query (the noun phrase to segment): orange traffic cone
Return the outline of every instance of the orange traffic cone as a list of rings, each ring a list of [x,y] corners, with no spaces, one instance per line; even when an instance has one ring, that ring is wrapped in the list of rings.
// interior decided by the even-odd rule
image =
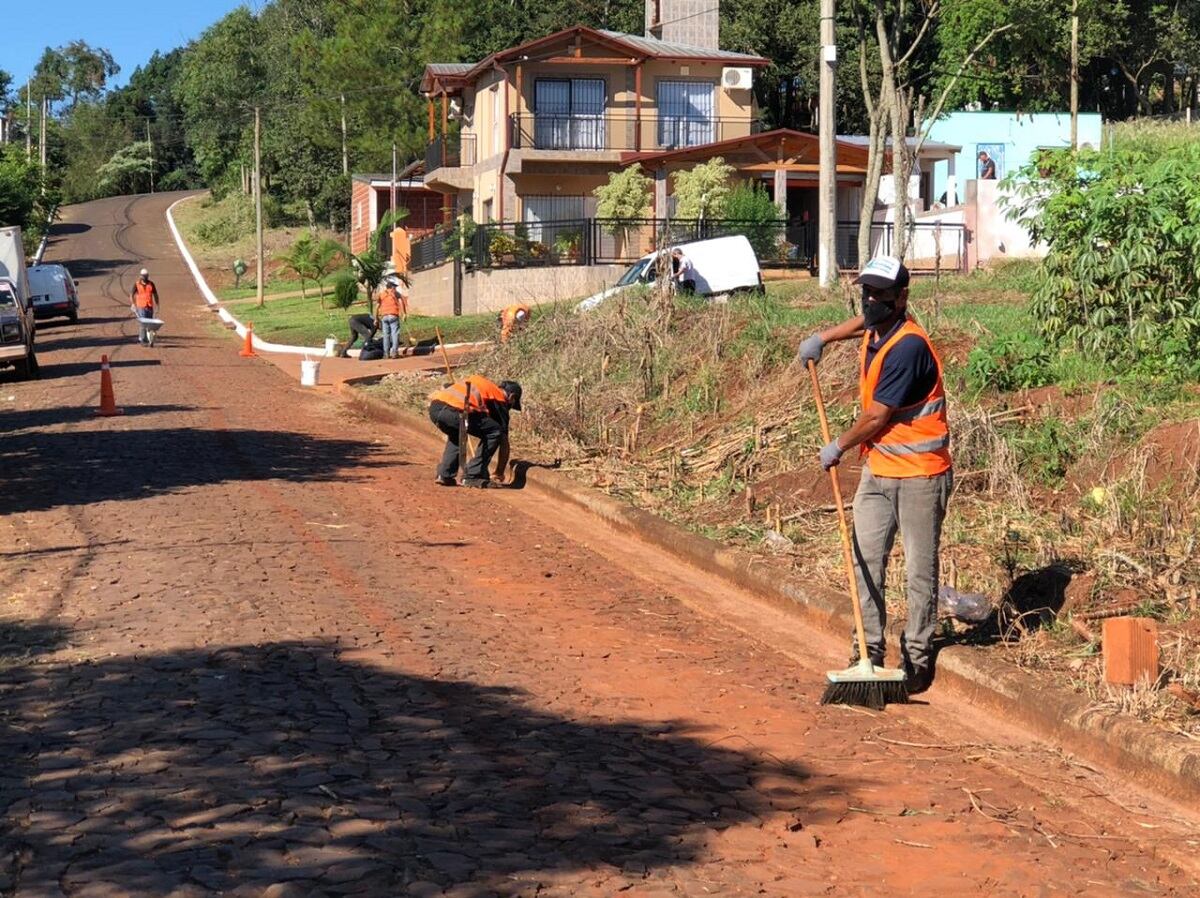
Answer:
[[[115,416],[124,414],[123,410],[116,407],[109,362],[107,354],[101,356],[101,383],[100,406],[94,413],[99,416]]]
[[[246,329],[244,346],[238,355],[245,358],[254,357],[257,355],[253,347],[253,323],[248,321]]]

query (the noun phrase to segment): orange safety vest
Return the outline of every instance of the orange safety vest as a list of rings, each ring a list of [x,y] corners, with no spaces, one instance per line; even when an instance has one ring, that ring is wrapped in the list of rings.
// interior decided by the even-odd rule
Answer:
[[[394,287],[390,287],[381,292],[377,311],[380,318],[391,315],[399,317],[401,314],[401,308],[404,303],[403,299],[398,290]]]
[[[870,333],[864,335],[860,353],[860,400],[863,410],[871,404],[888,352],[903,338],[910,335],[918,336],[926,342],[937,366],[937,379],[930,393],[920,403],[894,409],[889,420],[879,432],[863,444],[862,453],[872,474],[882,477],[900,478],[937,476],[952,467],[949,449],[950,435],[947,421],[946,400],[942,376],[942,364],[925,331],[913,321],[906,321],[878,351],[868,369],[867,358]]]
[[[453,408],[463,411],[469,393],[470,400],[469,411],[484,413],[488,411],[487,402],[492,401],[507,404],[509,398],[500,387],[482,376],[471,375],[463,381],[428,395],[431,402],[440,401]]]
[[[521,304],[516,304],[505,308],[500,312],[501,330],[501,341],[506,342],[518,325],[518,321],[517,316],[519,312],[524,312],[524,323],[528,323],[530,315],[530,310],[528,306]]]
[[[139,308],[152,308],[155,288],[153,282],[148,280],[144,284],[139,278],[135,283],[135,305]]]

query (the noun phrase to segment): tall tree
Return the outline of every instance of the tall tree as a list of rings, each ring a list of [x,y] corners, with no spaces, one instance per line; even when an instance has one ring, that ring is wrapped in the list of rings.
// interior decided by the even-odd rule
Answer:
[[[256,16],[246,7],[239,7],[208,29],[190,48],[184,59],[177,86],[178,100],[183,110],[185,131],[203,177],[211,186],[228,180],[231,169],[238,161],[248,158],[248,128],[251,108],[262,103],[266,97],[265,37]]]

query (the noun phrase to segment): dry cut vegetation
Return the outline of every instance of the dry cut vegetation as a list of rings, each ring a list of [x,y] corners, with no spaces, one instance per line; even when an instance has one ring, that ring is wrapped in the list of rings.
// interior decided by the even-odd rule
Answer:
[[[947,367],[957,484],[943,543],[943,581],[961,592],[985,594],[994,610],[983,624],[965,625],[946,613],[945,639],[993,645],[1013,662],[1193,738],[1200,738],[1200,716],[1188,696],[1200,692],[1200,576],[1197,571],[1200,525],[1200,397],[1194,385],[1127,378],[1084,357],[1024,344],[1033,329],[1025,311],[1030,266],[1017,265],[992,273],[916,284],[911,309],[930,331]],[[763,555],[764,562],[801,571],[806,580],[842,588],[830,486],[815,457],[821,442],[807,376],[792,359],[799,339],[846,314],[852,288],[831,299],[800,283],[720,303],[630,293],[584,315],[567,305],[540,309],[526,334],[477,358],[477,371],[522,380],[528,411],[513,418],[518,455],[535,460],[557,457],[582,480],[715,538]],[[1103,617],[1120,611],[1158,618],[1162,634],[1164,678],[1155,688],[1126,693],[1102,684],[1097,641]],[[835,426],[848,424],[855,413],[857,378],[854,348],[844,345],[829,349],[819,371]],[[440,380],[392,377],[375,388],[394,401],[417,407]],[[903,559],[897,556],[887,578],[892,610],[903,616]],[[856,483],[857,465],[848,458],[841,475],[848,496]]]

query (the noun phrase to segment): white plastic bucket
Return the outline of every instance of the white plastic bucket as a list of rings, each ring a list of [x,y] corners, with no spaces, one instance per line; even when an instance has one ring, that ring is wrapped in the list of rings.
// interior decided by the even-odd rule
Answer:
[[[317,386],[319,380],[320,362],[316,360],[305,359],[301,361],[301,375],[300,380],[301,386],[313,387]]]
[[[336,354],[337,338],[331,335],[325,339],[324,348],[324,357],[332,357]]]

